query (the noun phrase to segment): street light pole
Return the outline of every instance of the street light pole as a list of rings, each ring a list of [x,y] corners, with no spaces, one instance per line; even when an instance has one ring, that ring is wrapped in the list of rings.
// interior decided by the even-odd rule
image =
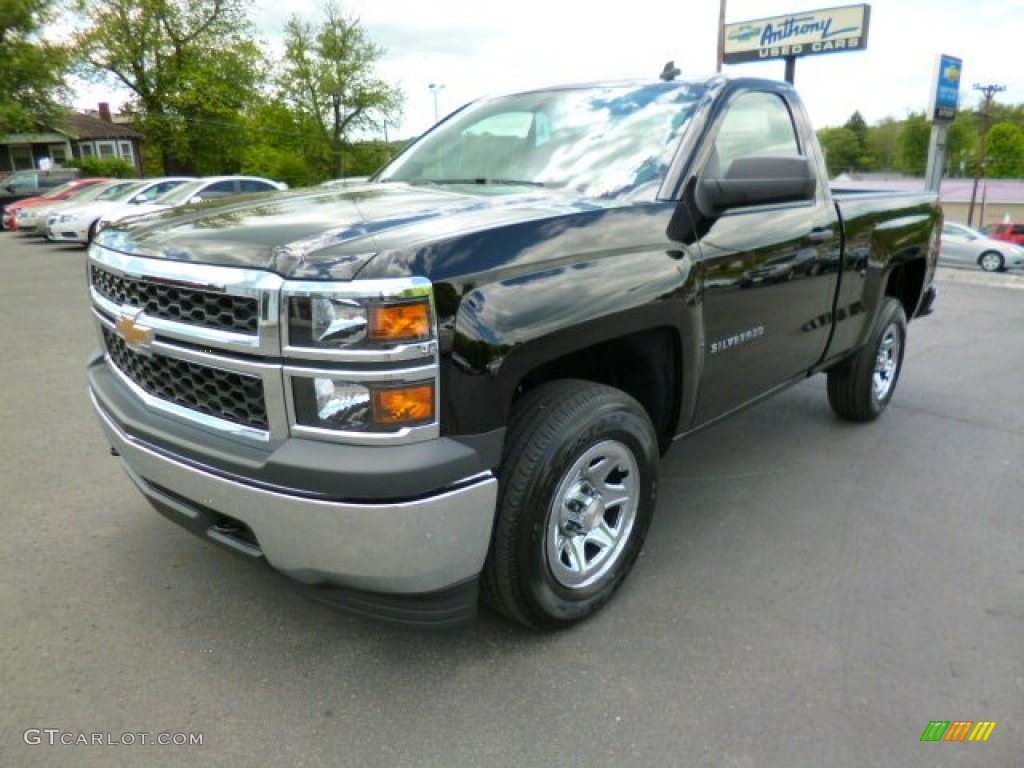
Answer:
[[[439,83],[430,83],[428,87],[431,91],[433,95],[434,109],[434,117],[435,125],[438,121],[439,117],[438,101],[439,93],[445,86],[445,84]]]

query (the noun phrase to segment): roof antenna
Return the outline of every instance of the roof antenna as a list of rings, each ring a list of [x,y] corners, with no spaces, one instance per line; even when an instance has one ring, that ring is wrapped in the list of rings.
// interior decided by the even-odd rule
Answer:
[[[668,82],[672,81],[681,74],[681,70],[674,65],[674,60],[670,60],[665,65],[660,75],[659,76],[661,80]]]

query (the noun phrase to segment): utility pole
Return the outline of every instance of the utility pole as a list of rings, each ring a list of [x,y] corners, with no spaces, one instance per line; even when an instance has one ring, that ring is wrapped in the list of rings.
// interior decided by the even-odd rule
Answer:
[[[973,218],[980,176],[984,173],[986,154],[986,140],[991,120],[991,106],[996,94],[1005,90],[1007,86],[995,84],[982,85],[975,83],[972,88],[983,93],[984,97],[982,116],[982,126],[979,139],[979,150],[976,165],[971,199],[968,214],[968,226],[973,226]],[[979,221],[979,226],[985,222]]]

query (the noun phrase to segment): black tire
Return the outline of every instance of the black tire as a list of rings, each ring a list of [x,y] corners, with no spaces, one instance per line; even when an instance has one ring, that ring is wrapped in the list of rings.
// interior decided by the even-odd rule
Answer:
[[[892,398],[901,371],[906,341],[907,323],[902,303],[888,296],[884,301],[870,337],[865,345],[849,359],[828,371],[827,378],[828,400],[833,411],[843,419],[861,422],[873,421],[885,410]]]
[[[641,549],[655,507],[659,453],[656,433],[646,411],[636,400],[617,389],[585,381],[565,380],[548,383],[528,392],[514,407],[501,471],[497,516],[491,546],[481,579],[483,597],[495,610],[527,626],[548,629],[564,628],[590,616],[609,600],[630,570]]]
[[[97,226],[99,220],[97,220],[92,222],[89,227],[87,233],[87,240],[85,244],[86,249],[91,245],[94,239],[96,234]]]
[[[987,272],[1002,272],[1005,268],[1005,262],[1002,254],[996,251],[987,251],[978,256],[978,264],[981,269]]]

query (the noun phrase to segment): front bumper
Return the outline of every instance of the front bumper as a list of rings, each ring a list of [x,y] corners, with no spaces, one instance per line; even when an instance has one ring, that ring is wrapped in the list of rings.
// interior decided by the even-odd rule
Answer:
[[[303,496],[246,482],[172,453],[129,434],[103,405],[102,394],[93,387],[89,394],[107,438],[134,483],[158,511],[194,533],[251,559],[261,559],[314,592],[312,596],[359,614],[417,624],[461,624],[475,616],[476,582],[488,550],[498,485],[491,472],[482,472],[420,498],[382,502],[330,500]],[[325,452],[337,448],[326,444]]]
[[[87,233],[80,230],[74,225],[57,223],[55,224],[47,224],[45,228],[45,235],[47,239],[52,242],[61,242],[85,244],[88,242]]]

